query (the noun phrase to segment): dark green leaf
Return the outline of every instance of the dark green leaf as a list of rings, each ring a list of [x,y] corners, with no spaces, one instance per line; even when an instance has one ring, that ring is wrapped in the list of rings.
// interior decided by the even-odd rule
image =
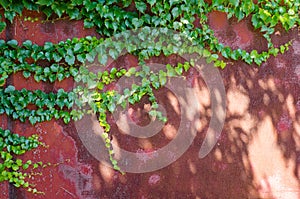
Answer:
[[[136,1],[135,3],[137,10],[141,12],[142,13],[144,13],[147,7],[145,3],[143,2],[138,2]]]

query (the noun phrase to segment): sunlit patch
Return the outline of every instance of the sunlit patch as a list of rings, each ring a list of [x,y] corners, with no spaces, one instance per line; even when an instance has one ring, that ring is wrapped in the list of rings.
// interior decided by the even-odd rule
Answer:
[[[271,99],[270,98],[268,94],[266,92],[263,96],[263,102],[266,106],[269,105]]]
[[[243,115],[248,109],[250,101],[249,96],[237,88],[233,89],[234,88],[230,88],[227,93],[228,107],[228,113],[231,115]]]
[[[115,171],[114,172],[113,168],[106,166],[100,163],[99,166],[99,170],[103,179],[106,183],[110,184],[112,183]]]
[[[218,148],[217,147],[214,153],[215,158],[219,161],[223,160],[222,159],[222,153],[220,149]]]
[[[180,107],[177,99],[175,95],[170,92],[169,91],[166,95],[169,100],[170,104],[173,108],[175,112],[179,115],[180,113]]]
[[[197,168],[195,164],[195,163],[190,160],[188,162],[189,170],[190,170],[192,174],[196,174],[197,172]]]
[[[139,139],[139,146],[140,144],[141,148],[148,149],[152,149],[153,147],[152,142],[148,139]]]
[[[176,128],[172,125],[170,124],[168,124],[164,126],[163,131],[163,132],[166,137],[166,138],[171,140],[174,139],[177,133],[177,132]]]
[[[287,158],[284,156],[283,152],[277,143],[278,139],[274,125],[270,116],[265,116],[261,121],[258,126],[256,133],[253,137],[248,148],[249,154],[249,160],[251,165],[254,181],[257,185],[260,197],[270,197],[270,193],[274,198],[299,198],[299,183],[294,173],[296,165],[295,164],[295,157]]]

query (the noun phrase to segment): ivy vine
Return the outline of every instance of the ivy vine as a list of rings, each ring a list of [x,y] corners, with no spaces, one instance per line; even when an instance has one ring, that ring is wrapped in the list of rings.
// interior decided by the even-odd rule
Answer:
[[[169,77],[180,76],[193,66],[193,60],[172,66],[168,63],[165,68],[155,72],[146,64],[145,60],[162,54],[166,56],[173,54],[195,54],[205,58],[207,62],[223,69],[230,60],[242,60],[247,63],[260,65],[271,56],[276,56],[287,51],[292,41],[275,47],[270,37],[280,25],[287,31],[300,24],[299,12],[300,2],[296,0],[260,0],[256,1],[222,0],[214,0],[210,3],[203,0],[191,0],[187,1],[171,0],[165,1],[149,0],[145,1],[117,0],[102,1],[86,0],[57,1],[51,0],[5,0],[0,2],[0,11],[4,11],[0,18],[0,32],[4,31],[9,23],[13,23],[16,17],[28,21],[34,22],[41,19],[22,16],[24,10],[38,11],[44,14],[44,18],[40,22],[54,22],[61,19],[78,20],[84,20],[84,28],[95,28],[101,37],[71,38],[56,44],[47,41],[42,47],[27,40],[21,44],[14,40],[5,41],[0,39],[0,114],[5,114],[24,123],[27,120],[33,125],[39,122],[48,121],[52,119],[61,119],[66,123],[81,119],[84,114],[96,113],[99,117],[99,123],[104,129],[103,137],[109,152],[110,159],[115,169],[120,170],[114,156],[110,138],[110,127],[106,115],[115,111],[118,105],[126,109],[127,104],[134,104],[140,101],[146,95],[151,103],[150,117],[156,118],[164,122],[168,121],[158,110],[158,105],[153,90],[165,86]],[[2,163],[0,165],[0,181],[9,181],[17,187],[26,187],[30,192],[37,193],[38,191],[27,183],[24,178],[31,176],[26,172],[29,167],[35,168],[39,165],[30,161],[24,162],[16,157],[41,145],[36,135],[28,137],[22,137],[7,130],[0,129],[0,143]],[[213,11],[218,11],[226,13],[228,18],[235,17],[238,21],[250,16],[253,27],[261,32],[268,44],[268,50],[259,53],[255,48],[251,52],[241,49],[234,49],[219,42],[208,23],[208,14]],[[65,91],[61,89],[55,92],[46,93],[40,90],[30,91],[25,89],[16,90],[14,86],[7,84],[7,78],[20,71],[25,78],[33,77],[36,82],[40,81],[53,83],[71,77],[77,85],[72,91]],[[104,69],[96,74],[89,69],[89,64],[97,59],[100,65],[106,66],[109,58],[117,59],[123,50],[138,57],[140,68],[118,68]],[[139,77],[141,82],[121,91],[105,89],[110,84],[123,76],[130,77]],[[117,35],[121,40],[116,41],[109,38]],[[136,37],[125,32],[132,29]],[[178,33],[180,37],[173,37]],[[158,30],[153,32],[152,28]]]
[[[32,170],[37,168],[44,165],[40,162],[38,163],[34,163],[30,160],[24,162],[21,158],[15,159],[14,157],[22,155],[26,152],[38,147],[38,146],[43,144],[38,141],[38,135],[33,135],[29,137],[20,136],[8,130],[4,130],[0,127],[0,152],[1,156],[0,171],[1,175],[0,176],[0,182],[8,181],[17,187],[21,187],[25,188],[30,192],[34,193],[38,193],[37,189],[33,188],[33,185],[29,184],[26,180],[35,174]]]

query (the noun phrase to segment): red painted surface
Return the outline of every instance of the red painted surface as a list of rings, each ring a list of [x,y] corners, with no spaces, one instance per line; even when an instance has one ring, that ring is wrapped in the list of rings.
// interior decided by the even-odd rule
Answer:
[[[0,198],[8,198],[9,194],[9,184],[7,182],[3,182],[1,183],[0,184]],[[8,128],[7,127],[7,121],[8,119],[6,115],[0,115],[0,127],[4,129]],[[4,39],[5,41],[6,37],[6,33],[4,30],[1,34],[0,32],[0,39]],[[3,11],[0,11],[0,15],[4,16],[3,15]],[[2,19],[3,21],[3,18]]]
[[[228,26],[227,14],[223,12],[218,11],[214,11],[210,13],[209,13],[208,17],[209,21],[209,25],[210,25],[212,29],[222,31],[224,31]]]
[[[43,82],[39,82],[39,83],[34,80],[33,76],[30,76],[30,77],[26,79],[23,75],[22,72],[18,72],[12,75],[13,83],[13,84],[17,90],[21,90],[23,88],[30,90],[36,90],[38,89],[43,91],[44,89],[44,84]]]
[[[228,95],[228,106],[236,109],[228,108],[225,126],[217,145],[211,153],[203,159],[198,159],[198,153],[206,132],[209,115],[209,106],[203,106],[204,113],[201,117],[201,121],[204,126],[198,133],[192,145],[181,158],[167,167],[156,171],[140,174],[134,174],[128,173],[123,175],[104,166],[91,156],[79,139],[74,123],[66,125],[61,121],[52,120],[31,126],[28,122],[22,123],[15,121],[11,123],[15,132],[26,136],[37,133],[48,148],[40,147],[33,152],[26,153],[23,158],[35,161],[50,162],[59,165],[37,170],[42,172],[41,176],[37,175],[31,180],[39,191],[43,191],[46,195],[33,195],[19,188],[13,198],[115,198],[234,198],[268,198],[291,192],[297,194],[299,187],[295,181],[299,181],[300,145],[299,137],[300,99],[299,76],[299,46],[300,40],[298,30],[294,30],[289,33],[282,32],[280,28],[281,36],[274,37],[274,43],[279,44],[294,38],[295,40],[291,50],[277,58],[271,58],[258,69],[240,62],[236,62],[221,72],[226,89],[233,97]],[[83,37],[87,35],[98,35],[92,30],[84,30],[82,22],[63,20],[54,23],[24,22],[22,18],[17,18],[9,33],[11,37],[21,42],[29,39],[36,43],[41,45],[46,41],[56,42],[74,37]],[[208,16],[210,25],[221,42],[234,48],[239,47],[247,49],[256,48],[261,51],[266,43],[258,32],[251,29],[249,19],[239,22],[232,20],[228,21],[223,13],[214,12]],[[262,148],[257,155],[251,146],[256,146],[251,142],[259,135],[268,133],[255,129],[266,116],[271,116],[274,128],[280,132],[275,135],[276,141],[272,146],[280,146],[282,155],[277,161],[292,162],[295,171],[293,175],[286,171],[286,178],[295,184],[282,184],[282,189],[278,188],[274,191],[274,177],[277,171],[281,171],[281,167],[269,167],[265,161],[259,161],[258,155],[272,153],[273,148],[266,149]],[[113,123],[112,130],[122,148],[136,152],[155,151],[170,141],[162,132],[149,139],[150,144],[143,144],[137,139],[121,134]],[[67,79],[61,82],[49,83],[35,83],[33,79],[25,79],[18,73],[12,76],[12,82],[17,89],[26,88],[31,90],[40,89],[47,91],[55,91],[61,88],[68,90],[72,89],[73,83],[71,79]],[[168,121],[169,129],[178,127],[179,120],[166,96],[166,90],[161,89],[157,94],[160,101],[167,104],[167,113],[172,113]],[[137,60],[132,54],[121,58],[109,66],[122,67],[137,66]],[[186,75],[191,87],[204,86],[203,81],[194,70]],[[174,55],[167,58],[163,57],[152,58],[149,62],[165,63],[175,63],[180,59]],[[2,198],[8,198],[8,184],[2,183],[0,189]],[[135,122],[147,123],[142,115],[132,115]],[[37,13],[25,12],[23,16],[38,17],[41,21],[44,17]],[[144,98],[141,103],[131,109],[133,114],[148,101]],[[1,125],[6,125],[6,119],[2,115],[0,119]],[[238,98],[239,103],[232,105],[234,97]],[[139,157],[146,161],[151,158],[145,155]],[[240,112],[243,107],[243,113],[237,116]],[[268,169],[275,173],[267,173]],[[1,38],[6,38],[2,32]],[[248,129],[252,124],[254,129]],[[247,154],[251,151],[253,157]]]
[[[1,183],[0,184],[0,198],[8,198],[9,196],[9,186],[8,182],[3,182]],[[3,129],[7,129],[7,121],[8,119],[6,115],[1,115],[0,118],[0,127]]]

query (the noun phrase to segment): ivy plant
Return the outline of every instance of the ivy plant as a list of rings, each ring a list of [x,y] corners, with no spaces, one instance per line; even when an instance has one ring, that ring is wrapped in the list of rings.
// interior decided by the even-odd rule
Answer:
[[[300,25],[299,10],[300,4],[298,0],[243,1],[235,0],[213,0],[209,3],[203,0],[178,1],[170,0],[165,1],[153,0],[140,1],[122,0],[118,1],[114,0],[103,1],[89,0],[56,1],[52,0],[6,0],[0,2],[0,32],[4,31],[8,23],[14,23],[16,16],[21,20],[33,22],[54,22],[58,20],[82,20],[85,28],[95,28],[101,37],[70,38],[56,43],[47,42],[40,46],[29,40],[20,43],[15,40],[0,40],[0,114],[5,114],[13,119],[23,122],[28,121],[33,125],[39,122],[48,121],[52,119],[60,119],[67,123],[81,119],[84,114],[96,113],[99,119],[99,123],[104,129],[103,137],[108,151],[111,162],[115,169],[120,171],[117,161],[114,157],[110,136],[110,125],[107,120],[107,114],[115,112],[117,105],[125,108],[129,104],[136,104],[146,95],[151,103],[151,108],[148,112],[149,116],[167,123],[167,118],[158,109],[158,103],[153,91],[165,86],[169,78],[181,76],[192,67],[195,60],[174,65],[167,64],[165,68],[155,71],[144,62],[154,56],[178,54],[195,54],[206,59],[207,63],[213,63],[216,67],[225,68],[227,63],[236,60],[241,60],[248,64],[255,64],[259,66],[270,57],[288,51],[291,41],[276,47],[272,42],[271,37],[278,26],[282,26],[286,31]],[[2,163],[0,165],[0,182],[9,181],[17,187],[23,187],[34,194],[39,192],[25,180],[31,175],[28,169],[33,169],[44,163],[32,163],[32,160],[24,161],[18,156],[41,145],[37,136],[22,137],[8,130],[0,129],[0,142]],[[241,49],[233,49],[220,43],[208,23],[208,14],[213,11],[225,12],[228,18],[235,18],[239,21],[248,17],[255,29],[260,31],[267,42],[269,48],[259,53],[256,48],[249,51]],[[32,78],[37,82],[53,83],[70,77],[77,84],[71,91],[59,90],[47,93],[40,90],[30,91],[26,89],[16,90],[13,85],[9,85],[7,79],[14,73],[20,73],[26,78]],[[110,68],[94,74],[88,65],[96,60],[104,67],[110,58],[116,60],[123,50],[138,57],[140,68],[133,67],[127,68]],[[141,81],[121,91],[106,89],[108,85],[123,77],[138,77]],[[44,14],[43,19],[23,16],[24,10],[36,11]],[[119,41],[110,40],[112,36],[118,37]],[[131,34],[127,34],[127,30],[132,30]]]

